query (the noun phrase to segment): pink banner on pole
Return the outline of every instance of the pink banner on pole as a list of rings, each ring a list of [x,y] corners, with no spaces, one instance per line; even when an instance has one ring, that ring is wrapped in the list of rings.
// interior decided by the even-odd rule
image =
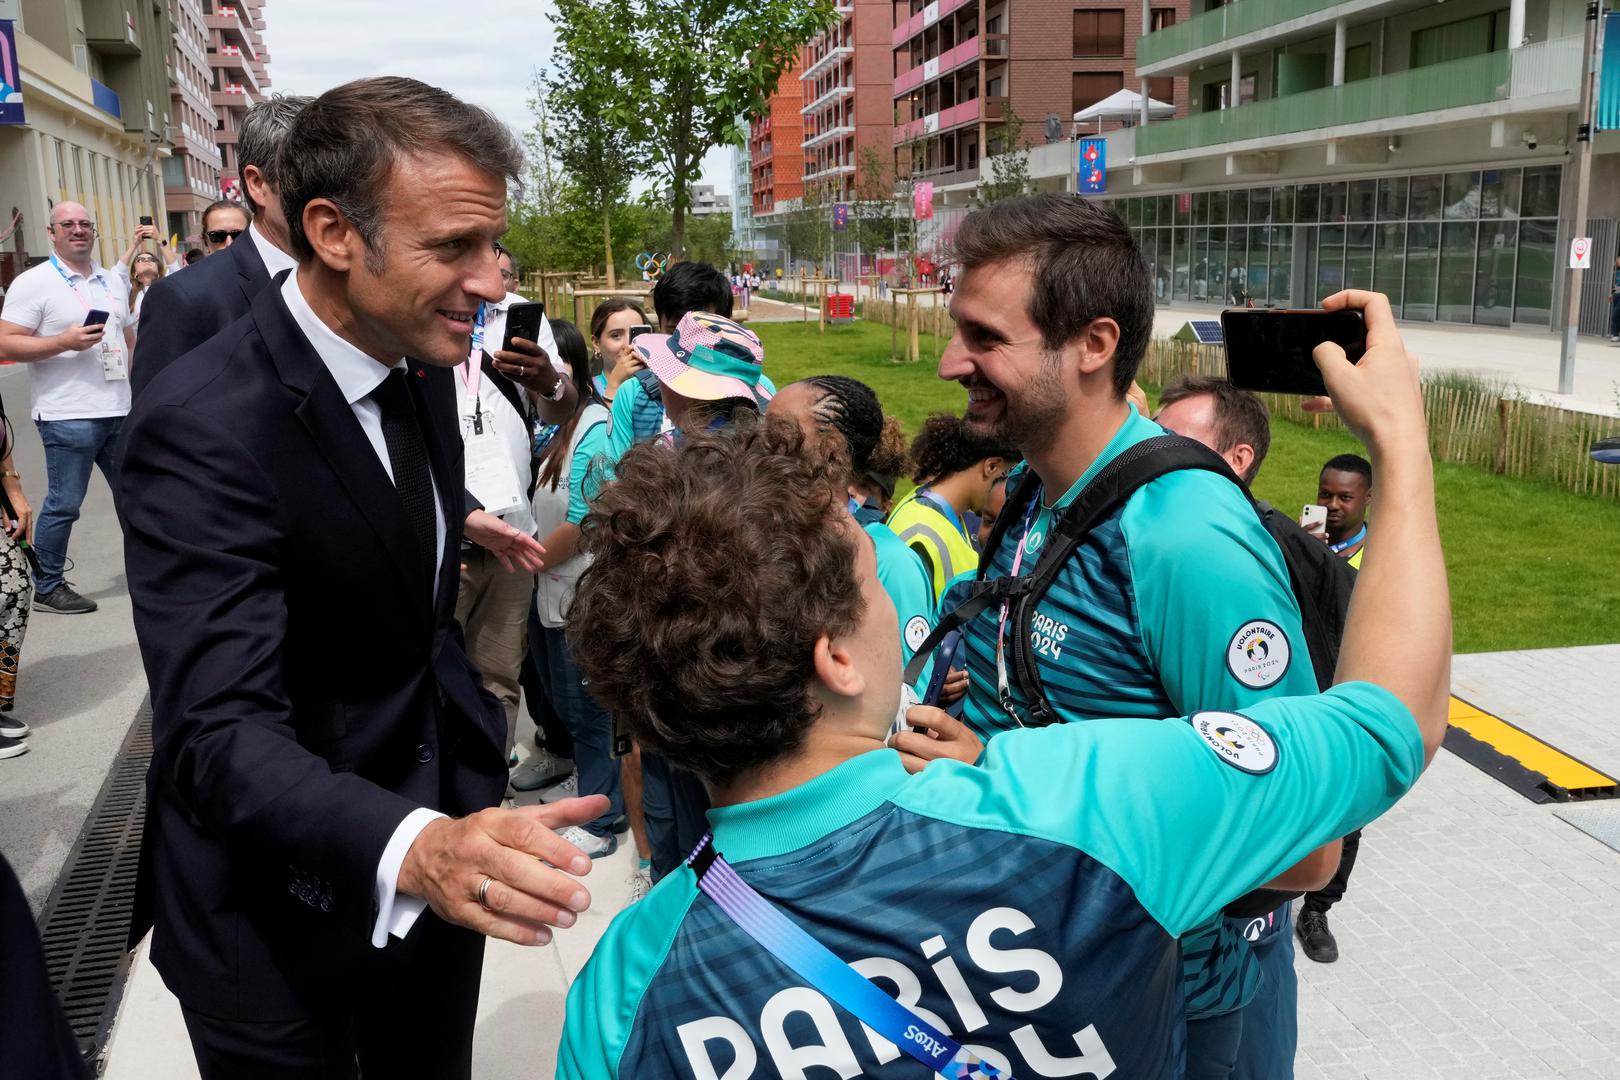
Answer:
[[[921,182],[914,188],[914,220],[930,220],[933,216],[933,203],[934,185],[930,182]]]

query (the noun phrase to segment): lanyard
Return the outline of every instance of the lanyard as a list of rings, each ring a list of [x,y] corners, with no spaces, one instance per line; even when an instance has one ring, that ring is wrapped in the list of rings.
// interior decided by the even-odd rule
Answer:
[[[1360,530],[1353,536],[1343,541],[1329,544],[1330,548],[1336,555],[1361,542],[1365,539],[1367,532],[1367,525],[1364,523]]]
[[[1004,600],[1001,605],[996,645],[997,680],[998,699],[1005,713],[1022,727],[1023,722],[1013,705],[1005,653],[1005,631],[1010,612],[1010,600]],[[1025,515],[1023,534],[1015,554],[1009,576],[1014,579],[1019,576],[1028,545],[1029,537],[1040,506],[1040,498],[1038,492],[1032,499]]]
[[[468,359],[462,367],[461,378],[469,396],[475,402],[474,427],[474,435],[481,435],[483,431],[480,393],[482,374],[482,354],[484,338],[485,314],[485,305],[481,303],[475,316]]]
[[[746,883],[713,847],[712,834],[707,834],[686,861],[697,876],[698,887],[748,936],[828,998],[834,1001],[874,1031],[947,1080],[1012,1080],[1011,1076],[980,1059],[855,970]]]
[[[53,253],[50,257],[50,262],[76,297],[84,307],[87,312],[93,310],[93,306],[80,291],[78,286],[74,284],[70,275],[57,256]],[[86,277],[80,276],[86,283],[96,279],[111,309],[111,295],[105,283],[94,277]]]
[[[915,497],[946,518],[957,531],[971,543],[972,539],[964,523],[953,507],[948,502],[936,495],[929,488],[923,488],[918,490]]]

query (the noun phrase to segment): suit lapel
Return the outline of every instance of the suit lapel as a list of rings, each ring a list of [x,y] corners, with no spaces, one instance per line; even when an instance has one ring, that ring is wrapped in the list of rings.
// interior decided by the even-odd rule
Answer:
[[[266,266],[249,232],[244,232],[226,251],[234,256],[238,277],[238,284],[245,299],[250,306],[271,280]]]
[[[286,310],[278,290],[265,289],[254,300],[252,314],[284,384],[305,394],[295,413],[380,541],[410,595],[422,599],[415,607],[426,622],[429,617],[428,598],[421,589],[420,557],[415,546],[414,534],[397,491],[349,405],[320,358]]]

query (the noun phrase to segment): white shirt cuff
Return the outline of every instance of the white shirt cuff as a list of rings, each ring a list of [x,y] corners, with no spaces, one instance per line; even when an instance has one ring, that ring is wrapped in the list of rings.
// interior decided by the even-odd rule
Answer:
[[[409,848],[424,828],[434,820],[447,815],[427,808],[418,808],[406,816],[397,827],[386,846],[378,865],[375,889],[377,916],[371,938],[372,945],[377,948],[385,948],[389,935],[403,939],[426,907],[426,902],[420,898],[399,894],[397,890],[399,872]]]

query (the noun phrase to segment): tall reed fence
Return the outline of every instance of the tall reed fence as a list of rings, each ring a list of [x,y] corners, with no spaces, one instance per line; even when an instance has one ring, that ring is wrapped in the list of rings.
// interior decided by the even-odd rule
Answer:
[[[1472,465],[1497,474],[1541,480],[1572,492],[1620,501],[1620,467],[1593,462],[1588,451],[1594,439],[1620,434],[1620,418],[1600,416],[1530,402],[1499,384],[1461,373],[1437,372],[1424,377],[1423,392],[1432,452],[1437,461]],[[1225,362],[1221,348],[1165,339],[1153,341],[1139,377],[1141,381],[1161,386],[1183,374],[1225,375]],[[1263,396],[1273,415],[1315,427],[1342,427],[1337,417],[1304,412],[1299,396],[1267,394]]]

